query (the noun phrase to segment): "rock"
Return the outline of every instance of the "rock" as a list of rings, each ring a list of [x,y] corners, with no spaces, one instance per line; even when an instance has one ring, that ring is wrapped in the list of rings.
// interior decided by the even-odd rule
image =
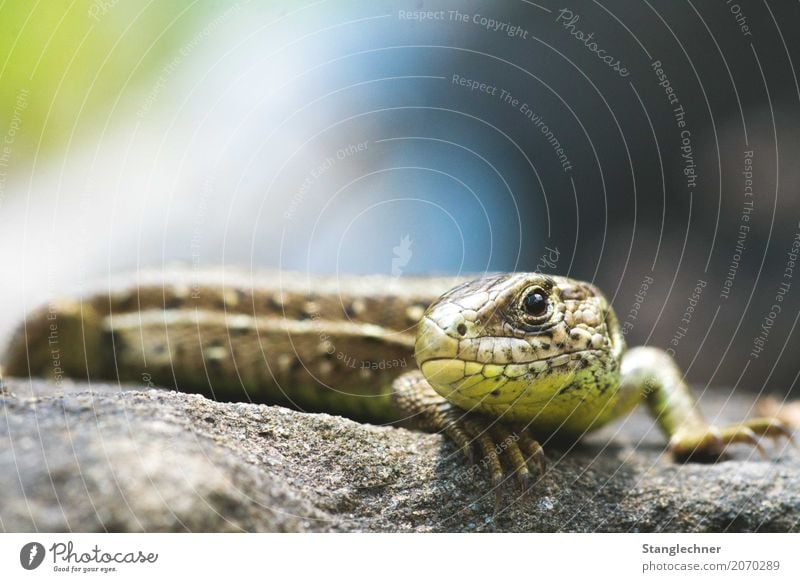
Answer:
[[[142,388],[125,389],[85,384],[9,381],[0,397],[0,528],[10,531],[667,531],[800,531],[800,454],[788,446],[768,447],[771,460],[764,460],[749,447],[736,447],[727,460],[713,464],[674,464],[664,452],[664,440],[643,411],[573,446],[545,444],[549,471],[528,495],[520,495],[513,481],[506,485],[501,513],[492,521],[494,497],[485,474],[466,467],[457,450],[441,437],[388,427],[371,426],[323,414],[306,414],[275,406],[215,402],[201,396]],[[723,422],[745,417],[750,409],[751,397],[720,394],[704,396],[703,407],[709,417]]]

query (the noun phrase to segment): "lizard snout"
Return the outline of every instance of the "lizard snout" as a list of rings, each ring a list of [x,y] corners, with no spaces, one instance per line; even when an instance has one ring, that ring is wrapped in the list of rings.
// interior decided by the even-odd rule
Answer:
[[[457,357],[459,341],[455,338],[459,335],[457,328],[465,324],[455,321],[445,322],[444,326],[426,315],[419,323],[415,345],[415,355],[418,366],[422,367],[423,363],[433,359],[452,358]]]

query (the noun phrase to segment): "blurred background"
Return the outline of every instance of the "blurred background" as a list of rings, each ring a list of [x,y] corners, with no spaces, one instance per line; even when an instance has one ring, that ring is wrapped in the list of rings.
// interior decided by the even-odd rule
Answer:
[[[128,0],[6,1],[0,4],[0,328],[2,336],[34,306],[120,272],[155,267],[222,265],[279,268],[316,273],[381,273],[394,276],[536,269],[591,280],[608,291],[630,343],[668,347],[694,383],[783,395],[797,389],[800,291],[800,194],[800,89],[798,82],[800,4],[786,2],[724,1],[572,2],[565,6],[551,1],[212,1],[141,3]]]

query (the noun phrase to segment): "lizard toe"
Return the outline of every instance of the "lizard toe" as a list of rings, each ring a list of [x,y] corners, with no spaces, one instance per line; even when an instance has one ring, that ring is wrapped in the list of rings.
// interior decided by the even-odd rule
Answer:
[[[529,464],[537,471],[539,478],[544,476],[546,469],[546,462],[543,449],[541,445],[538,442],[523,431],[520,436],[520,440],[523,447],[527,454]]]
[[[492,425],[491,432],[497,447],[500,447],[503,451],[520,486],[523,491],[527,491],[531,484],[532,480],[527,461],[518,444],[519,439],[516,435],[511,433],[508,428],[502,425]]]

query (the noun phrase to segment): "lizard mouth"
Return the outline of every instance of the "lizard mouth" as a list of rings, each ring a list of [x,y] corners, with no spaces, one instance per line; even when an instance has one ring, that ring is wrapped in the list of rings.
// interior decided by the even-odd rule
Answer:
[[[581,346],[569,351],[563,350],[536,357],[530,344],[523,339],[510,337],[474,338],[459,339],[446,331],[434,321],[426,317],[420,322],[415,345],[415,356],[418,366],[422,369],[427,363],[452,361],[454,365],[468,366],[472,368],[486,366],[529,366],[535,369],[547,367],[556,368],[579,356],[607,351],[608,346],[602,344],[595,347]]]
[[[513,381],[533,382],[545,375],[562,376],[584,367],[592,356],[600,356],[606,352],[602,349],[584,349],[531,360],[508,363],[479,362],[449,357],[435,357],[426,359],[418,363],[420,370],[432,386],[448,386],[452,389],[478,385],[483,382],[495,383]]]

